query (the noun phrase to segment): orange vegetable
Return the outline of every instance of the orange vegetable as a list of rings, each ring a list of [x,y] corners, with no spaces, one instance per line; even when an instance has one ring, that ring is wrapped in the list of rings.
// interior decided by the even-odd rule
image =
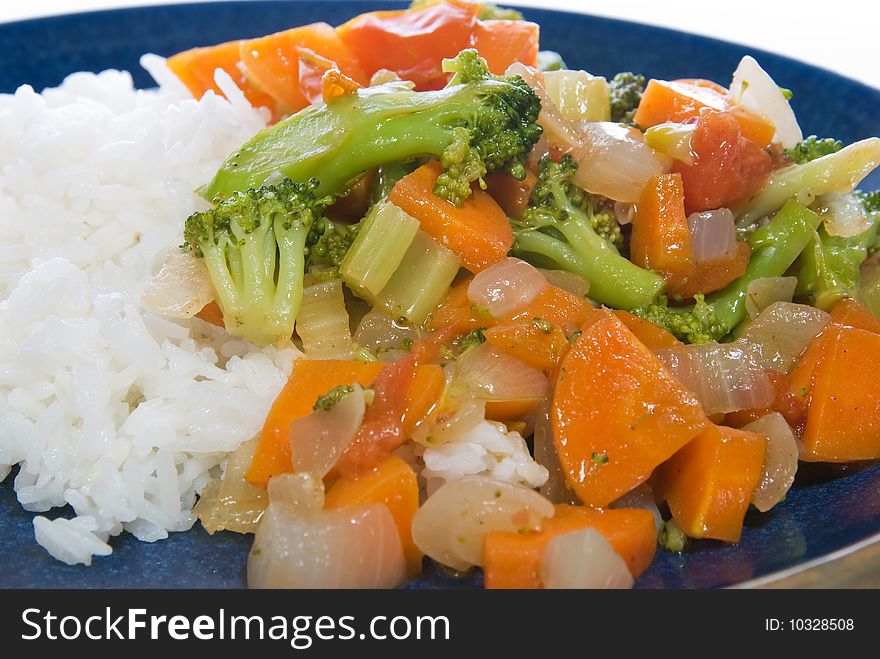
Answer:
[[[216,301],[211,301],[196,314],[197,317],[209,323],[221,328],[225,328],[222,310]]]
[[[698,118],[704,108],[730,111],[738,123],[743,136],[763,148],[769,146],[775,133],[775,126],[767,119],[741,106],[731,104],[727,98],[727,89],[708,80],[690,79],[667,81],[651,79],[647,85],[634,118],[635,123],[645,129],[666,122],[681,123]]]
[[[539,25],[527,21],[513,20],[489,20],[476,22],[472,37],[472,45],[486,61],[492,74],[502,75],[512,63],[519,62],[531,67],[538,68]]]
[[[519,181],[509,174],[499,171],[492,172],[485,177],[488,192],[508,216],[516,219],[520,218],[530,199],[535,184],[537,180],[537,176],[532,170],[527,168],[525,180]]]
[[[441,2],[423,8],[411,10],[377,11],[359,15],[337,28],[337,33],[369,77],[383,68],[395,72],[402,78],[413,81],[418,90],[442,88],[449,77],[441,69],[442,59],[454,57],[462,50],[469,47],[480,5],[464,2]]]
[[[670,291],[685,298],[690,298],[699,293],[710,293],[721,289],[739,277],[745,274],[751,255],[751,249],[748,243],[739,240],[736,250],[728,257],[707,262],[697,264],[695,270],[688,279]]]
[[[655,468],[695,437],[709,423],[700,404],[666,369],[657,357],[610,311],[602,310],[595,313],[560,364],[554,390],[551,411],[554,443],[568,485],[586,505],[605,506],[648,479]]]
[[[684,533],[691,537],[716,539],[734,543],[739,541],[744,518],[754,491],[760,483],[767,441],[764,435],[711,424],[660,468],[656,482],[660,496],[666,499],[674,520]]]
[[[442,170],[438,161],[431,161],[398,181],[389,196],[390,201],[418,220],[422,228],[439,243],[459,256],[463,266],[472,272],[477,272],[505,258],[513,243],[512,230],[504,212],[488,193],[474,186],[473,192],[460,208],[434,194],[433,189]]]
[[[265,487],[272,476],[292,471],[290,439],[290,424],[294,420],[310,414],[317,398],[337,386],[358,383],[365,387],[371,385],[379,375],[385,364],[377,362],[367,362],[336,360],[317,360],[297,359],[294,364],[288,381],[273,403],[263,427],[250,468],[246,473],[246,479],[253,484]]]
[[[542,587],[539,572],[543,550],[551,539],[562,534],[587,528],[593,528],[604,536],[619,555],[623,558],[634,577],[638,577],[650,564],[653,558],[657,542],[656,530],[652,514],[646,510],[628,509],[601,509],[561,504],[555,504],[556,514],[551,518],[544,519],[540,532],[531,531],[526,533],[494,532],[487,534],[484,544],[483,561],[486,589],[534,589]]]
[[[484,333],[487,342],[504,352],[538,369],[549,373],[555,370],[557,364],[570,345],[565,334],[560,327],[548,321],[541,319],[516,321],[497,325],[488,329]]]
[[[332,27],[326,23],[313,23],[254,39],[242,41],[240,45],[240,58],[246,69],[248,78],[274,98],[285,113],[293,113],[322,98],[322,78],[326,71],[337,68],[344,74],[362,85],[368,84],[369,79]]]
[[[524,308],[503,319],[506,322],[522,321],[537,318],[558,326],[568,335],[576,331],[593,316],[595,310],[593,306],[583,298],[561,288],[549,284],[541,290],[535,299]]]
[[[671,347],[682,344],[676,337],[666,330],[650,322],[623,310],[617,310],[613,312],[623,324],[647,347],[652,350],[660,348]]]
[[[219,68],[226,72],[241,90],[250,103],[256,107],[266,107],[275,113],[276,109],[275,100],[247,78],[238,66],[240,62],[240,41],[230,41],[218,45],[191,49],[169,57],[166,61],[167,66],[183,83],[197,100],[209,89],[222,96],[222,94],[214,79],[215,70]]]
[[[860,302],[856,300],[847,298],[837,303],[831,312],[831,320],[837,324],[864,330],[875,333],[880,334],[880,321]]]
[[[373,469],[354,477],[340,477],[326,493],[324,505],[325,509],[331,509],[375,503],[385,504],[389,509],[396,523],[409,573],[413,575],[420,572],[423,553],[414,544],[411,534],[412,519],[419,506],[419,491],[417,477],[411,466],[398,457],[393,455],[385,458]]]
[[[801,459],[809,461],[842,462],[880,458],[880,400],[875,383],[875,364],[880,356],[880,335],[861,329],[832,323],[814,339],[792,373],[791,379],[792,395],[802,395],[807,404],[806,421],[802,437],[803,447]]]

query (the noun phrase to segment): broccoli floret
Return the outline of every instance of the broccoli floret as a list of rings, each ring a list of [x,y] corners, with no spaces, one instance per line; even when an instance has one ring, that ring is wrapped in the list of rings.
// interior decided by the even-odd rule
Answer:
[[[661,547],[668,552],[677,553],[681,553],[686,549],[689,538],[671,519],[664,523],[658,536],[658,542]]]
[[[568,68],[561,56],[557,51],[544,50],[538,53],[538,69],[543,72],[560,70]]]
[[[424,156],[440,158],[444,171],[434,192],[459,206],[471,192],[470,184],[490,171],[503,170],[521,179],[525,174],[524,161],[542,132],[537,120],[541,101],[520,76],[493,76],[475,50],[464,50],[444,67],[455,73],[456,83],[437,91],[415,92],[393,84],[363,89],[325,103],[317,103],[259,133],[227,158],[207,189],[207,196],[224,196],[262,184],[275,171],[297,182],[313,177],[321,182],[315,194],[338,194],[354,177],[379,166]]]
[[[810,135],[802,141],[798,143],[793,147],[788,149],[784,149],[784,153],[789,159],[798,164],[803,164],[827,155],[833,154],[843,149],[844,145],[841,141],[831,138],[819,138],[815,135]]]
[[[339,385],[329,390],[326,394],[319,396],[313,406],[313,411],[321,410],[326,412],[331,410],[338,402],[348,395],[354,392],[354,385]]]
[[[633,118],[640,102],[646,85],[646,80],[644,76],[626,72],[622,72],[615,75],[609,83],[609,88],[611,107],[611,121],[633,125]]]
[[[519,220],[511,220],[514,232],[514,254],[546,266],[579,274],[590,282],[590,297],[609,306],[628,309],[644,307],[652,303],[663,287],[664,281],[660,275],[639,267],[620,255],[614,243],[623,244],[620,229],[610,208],[576,186],[571,180],[577,169],[577,163],[568,155],[558,162],[546,157],[539,162],[538,178],[529,203]]]
[[[686,311],[669,307],[667,297],[661,296],[655,303],[637,312],[639,316],[665,329],[684,342],[692,344],[706,343],[716,340],[727,333],[726,329],[719,324],[713,307],[706,303],[703,294],[694,295],[694,304],[688,307]]]
[[[478,17],[481,20],[523,20],[523,15],[520,11],[510,8],[500,7],[496,5],[488,3],[484,3]]]
[[[880,190],[868,192],[858,190],[854,193],[861,201],[867,213],[880,213]]]
[[[291,337],[301,302],[308,236],[314,223],[322,220],[322,212],[334,198],[316,196],[319,182],[296,183],[284,178],[280,183],[235,193],[225,200],[217,200],[213,208],[192,215],[186,220],[184,230],[185,245],[205,262],[229,333],[246,339],[262,347]]]
[[[307,266],[327,266],[338,269],[358,233],[359,224],[350,224],[337,223],[325,218],[321,218],[313,224],[306,243],[308,259]]]

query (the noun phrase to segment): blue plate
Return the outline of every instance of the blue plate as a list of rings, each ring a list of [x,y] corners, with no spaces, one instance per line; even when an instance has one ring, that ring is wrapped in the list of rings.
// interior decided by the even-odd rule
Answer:
[[[212,3],[142,8],[64,16],[0,25],[0,91],[10,92],[25,82],[38,89],[60,83],[66,74],[80,70],[125,69],[131,71],[138,86],[152,86],[151,78],[138,67],[138,56],[147,51],[167,56],[190,47],[267,34],[291,26],[322,20],[337,24],[368,9],[401,7],[403,3],[373,2],[276,2]],[[540,10],[525,10],[527,17],[541,24],[541,47],[559,51],[568,64],[603,76],[627,69],[662,79],[698,77],[726,82],[742,55],[753,53],[776,80],[794,91],[793,105],[804,132],[836,137],[848,143],[880,133],[880,91],[806,64],[736,45],[659,28],[589,16]],[[812,473],[807,483],[803,477],[784,503],[765,515],[749,514],[741,543],[735,547],[702,542],[684,556],[660,552],[650,570],[637,581],[639,587],[716,587],[734,584],[797,566],[850,546],[880,532],[880,466],[843,473]],[[128,535],[113,539],[113,555],[97,559],[91,568],[59,564],[34,542],[30,513],[23,512],[15,500],[10,477],[0,487],[0,587],[244,587],[245,564],[251,538],[223,532],[210,537],[199,527],[154,544],[139,543]],[[481,575],[455,580],[432,565],[411,587],[456,587],[481,585]],[[876,172],[864,185],[870,189],[880,187],[880,176]]]

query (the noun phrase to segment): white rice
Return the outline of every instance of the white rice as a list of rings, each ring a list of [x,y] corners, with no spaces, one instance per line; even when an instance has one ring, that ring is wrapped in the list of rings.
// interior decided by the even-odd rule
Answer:
[[[286,378],[296,351],[257,350],[198,321],[173,322],[148,313],[138,300],[167,251],[180,243],[182,220],[204,203],[192,191],[208,181],[225,155],[266,124],[265,113],[252,109],[227,76],[217,78],[231,102],[210,93],[196,103],[156,56],[146,56],[142,63],[162,85],[158,91],[135,91],[129,73],[73,74],[59,87],[39,94],[25,85],[13,95],[0,95],[0,413],[0,480],[20,465],[14,485],[20,504],[29,511],[43,512],[69,504],[76,515],[71,519],[34,519],[35,538],[52,556],[72,565],[111,553],[107,540],[125,530],[148,542],[193,526],[192,506],[198,493],[227,453],[258,433],[270,405]]]

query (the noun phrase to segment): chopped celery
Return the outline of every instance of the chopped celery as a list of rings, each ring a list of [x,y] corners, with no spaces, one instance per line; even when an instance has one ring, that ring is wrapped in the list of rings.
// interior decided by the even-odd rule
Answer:
[[[763,188],[752,198],[743,204],[732,209],[737,217],[737,225],[742,228],[747,227],[782,207],[786,201],[804,192],[814,197],[832,192],[851,193],[861,181],[880,164],[880,138],[873,137],[852,144],[839,151],[802,164],[791,165],[773,173]]]
[[[353,347],[348,314],[345,305],[342,283],[341,279],[330,279],[304,287],[302,305],[296,320],[296,331],[302,341],[304,353],[310,358],[317,359],[348,359],[352,357]]]
[[[671,122],[667,122],[648,128],[645,132],[645,142],[658,152],[680,161],[688,165],[694,164],[694,156],[691,145],[693,135],[696,129],[696,124],[683,124]]]
[[[459,269],[459,259],[454,253],[439,244],[423,231],[419,230],[397,269],[386,286],[378,297],[377,304],[382,307],[395,319],[402,318],[414,324],[421,324],[440,302],[448,290]]]
[[[376,205],[364,221],[356,238],[341,264],[340,270],[343,280],[359,295],[370,301],[381,292],[397,269],[419,229],[419,222],[395,205],[385,202]]]
[[[609,121],[611,112],[609,90],[606,78],[593,76],[583,70],[557,70],[544,72],[544,79],[546,91],[565,118],[571,121]]]
[[[862,301],[872,314],[880,320],[880,267],[867,268],[863,273],[860,291]]]

